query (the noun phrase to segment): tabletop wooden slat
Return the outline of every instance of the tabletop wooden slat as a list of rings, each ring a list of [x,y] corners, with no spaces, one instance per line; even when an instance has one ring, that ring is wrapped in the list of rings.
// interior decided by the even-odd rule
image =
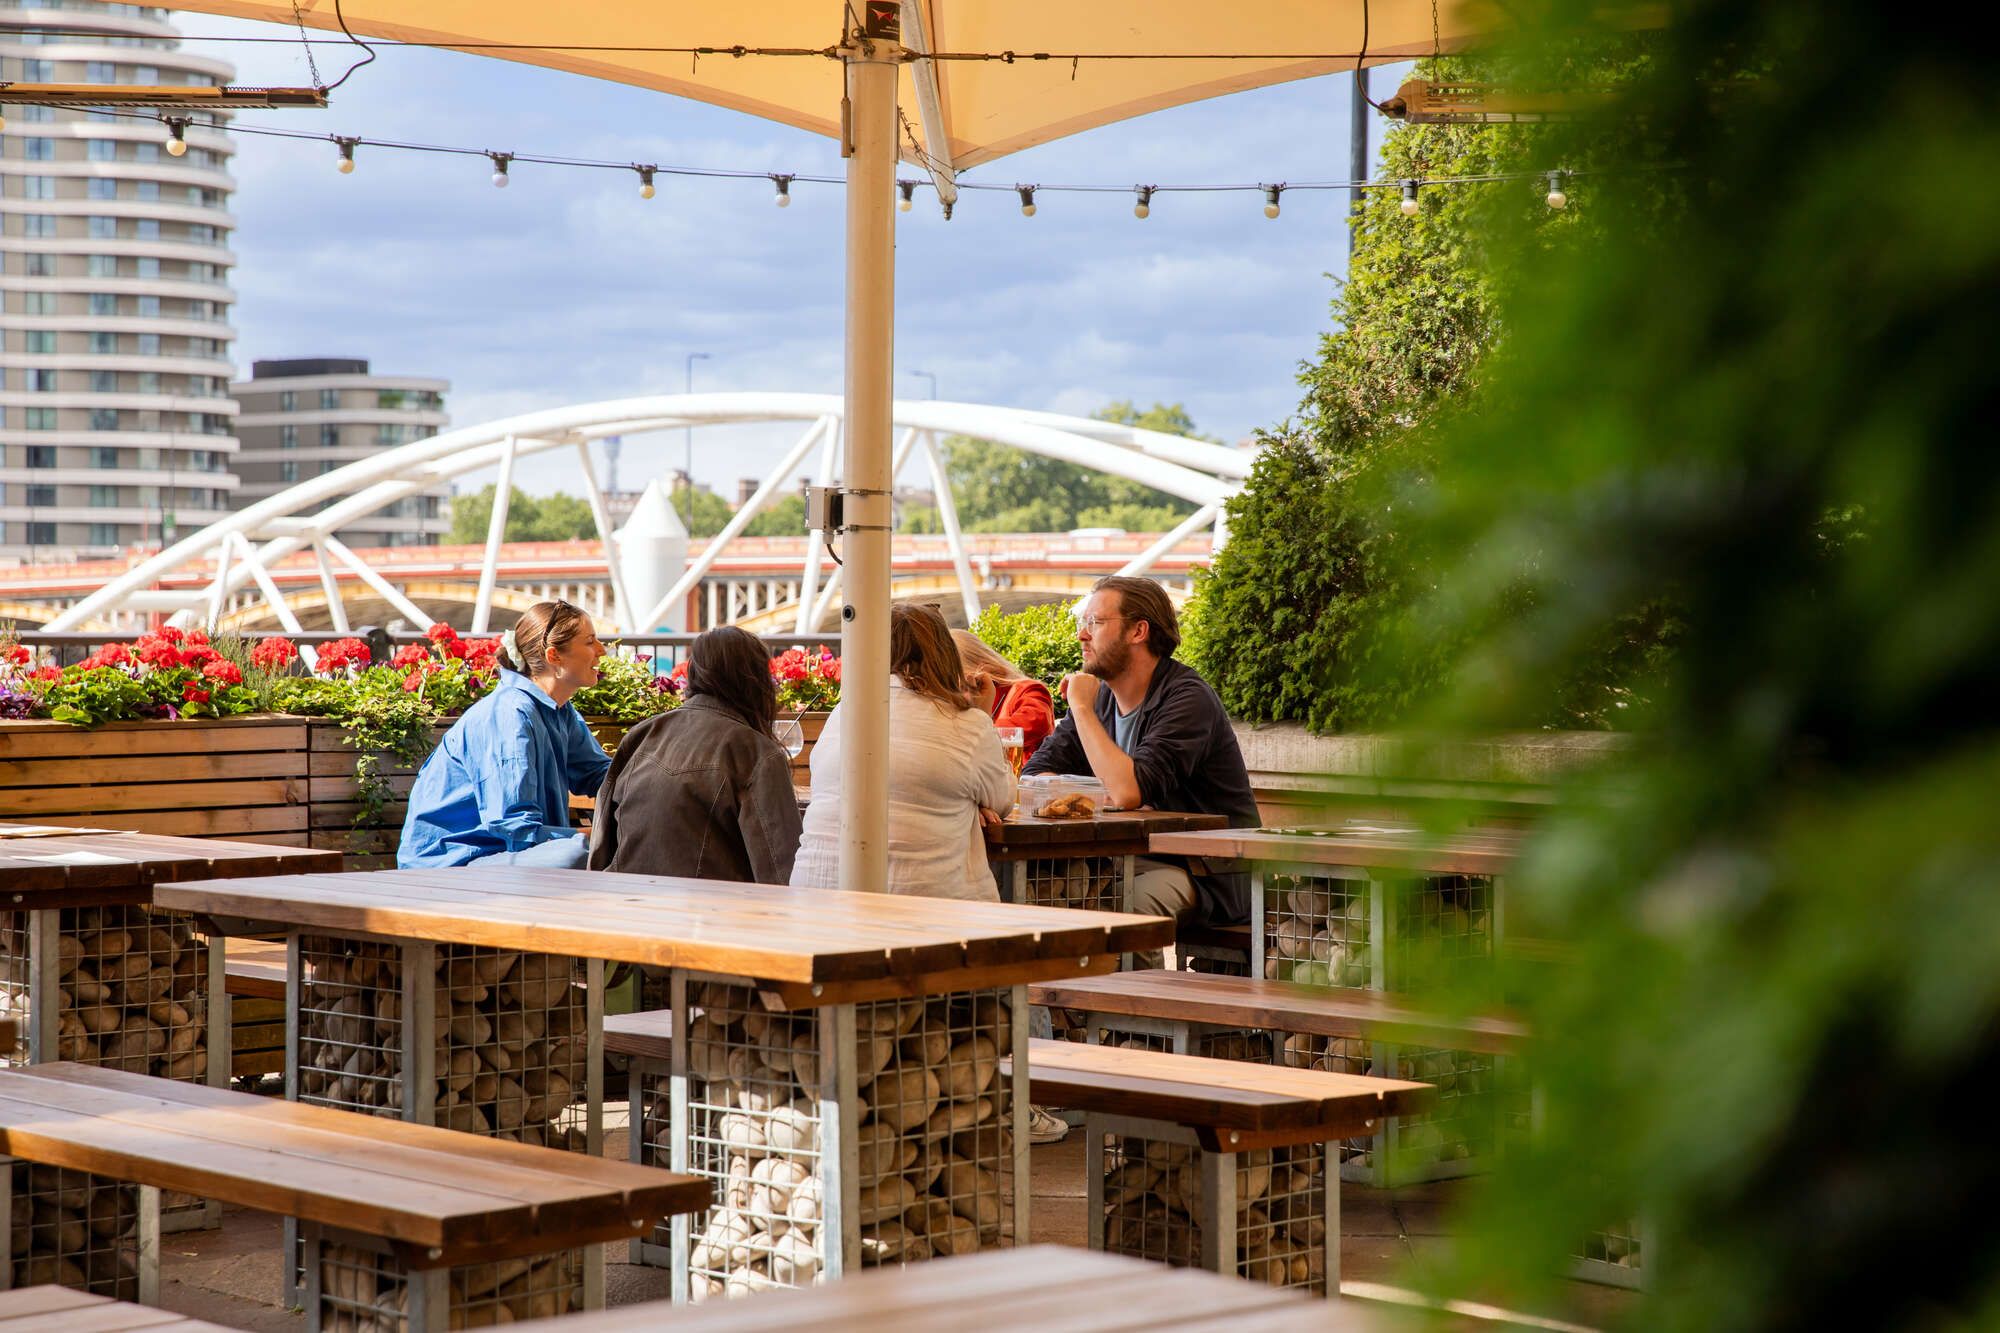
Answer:
[[[1441,837],[1416,827],[1357,823],[1282,829],[1231,829],[1161,832],[1150,837],[1153,852],[1268,863],[1410,871],[1438,874],[1503,874],[1511,870],[1520,850],[1521,835],[1511,830],[1490,829],[1462,831]]]
[[[376,1117],[356,1115],[89,1066],[61,1063],[0,1071],[0,1153],[353,1229],[449,1256],[532,1249],[538,1238],[612,1237],[633,1232],[633,1222],[700,1208],[711,1197],[709,1184],[697,1178]]]
[[[284,941],[232,938],[226,941],[226,988],[229,995],[281,1000],[286,996],[287,949]]]
[[[1186,1125],[1259,1132],[1327,1128],[1329,1137],[1342,1137],[1380,1119],[1425,1109],[1433,1090],[1423,1083],[1182,1055],[1137,1048],[1101,1046],[1038,1038],[1030,1042],[1029,1073],[1032,1099],[1041,1104],[1173,1120]],[[1011,1060],[1002,1060],[1002,1072],[1011,1072]]]
[[[1031,984],[1030,999],[1036,1003],[1094,1012],[1347,1038],[1391,1039],[1428,1046],[1502,1054],[1518,1053],[1529,1037],[1526,1024],[1506,1016],[1486,1014],[1459,1017],[1420,1008],[1411,998],[1383,992],[1155,969]]]
[[[0,901],[11,907],[71,905],[77,893],[130,893],[172,881],[339,871],[344,863],[341,852],[121,831],[80,831],[61,835],[44,833],[39,825],[14,825],[35,830],[36,836],[4,837],[8,824],[0,825]],[[38,904],[36,896],[46,896],[50,901]]]
[[[62,1333],[123,1333],[140,1330],[162,1333],[228,1333],[222,1326],[152,1307],[138,1305],[59,1286],[45,1285],[0,1292],[0,1333],[34,1333],[38,1330],[58,1330]]]
[[[253,878],[161,885],[154,894],[163,906],[268,925],[473,944],[704,971],[789,983],[868,981],[956,969],[1065,960],[1050,976],[1075,967],[1078,959],[1160,947],[1173,939],[1170,918],[596,872],[497,867]]]
[[[1041,1245],[999,1250],[858,1274],[824,1286],[760,1294],[755,1300],[717,1301],[693,1308],[649,1303],[519,1325],[527,1333],[635,1333],[665,1328],[701,1333],[915,1333],[974,1327],[998,1333],[1032,1329],[1038,1333],[1136,1333],[1140,1330],[1241,1330],[1312,1329],[1330,1333],[1356,1333],[1379,1326],[1364,1311],[1238,1279],[1063,1246]]]
[[[1023,805],[1022,811],[995,826],[984,826],[988,856],[1004,859],[1038,856],[1144,853],[1153,835],[1176,832],[1225,829],[1228,822],[1226,816],[1199,813],[1145,810],[1127,811],[1104,811],[1086,819],[1047,819],[1034,817]]]

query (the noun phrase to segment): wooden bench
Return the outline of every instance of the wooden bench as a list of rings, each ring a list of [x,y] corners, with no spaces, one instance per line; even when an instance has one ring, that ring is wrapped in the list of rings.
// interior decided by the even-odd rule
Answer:
[[[1382,1327],[1379,1321],[1351,1304],[1332,1311],[1299,1295],[1195,1271],[1165,1272],[1155,1265],[1059,1245],[1038,1245],[860,1274],[811,1289],[763,1294],[752,1300],[719,1302],[691,1309],[650,1302],[526,1325],[522,1333],[650,1333],[662,1329],[703,1333],[923,1333],[973,1327],[997,1333],[1041,1333],[1058,1328],[1067,1333],[1136,1333],[1140,1330],[1228,1329],[1233,1333],[1357,1333]]]
[[[136,1305],[59,1286],[42,1285],[16,1290],[0,1291],[0,1333],[37,1333],[57,1327],[84,1333],[229,1333],[221,1326],[150,1307]]]
[[[1384,1118],[1424,1109],[1432,1090],[1418,1083],[1238,1062],[1148,1050],[1039,1040],[1029,1042],[1030,1095],[1038,1102],[1085,1112],[1089,1247],[1336,1296],[1339,1288],[1339,1187],[1337,1170],[1329,1172],[1327,1143],[1374,1131]]]
[[[237,1079],[254,1079],[284,1072],[286,1031],[285,1016],[286,944],[281,940],[234,938],[226,940],[225,989],[228,998],[230,1029],[230,1077]]]
[[[565,1152],[82,1065],[56,1063],[0,1073],[0,1214],[20,1283],[49,1281],[152,1304],[158,1294],[160,1193],[173,1189],[299,1219],[305,1246],[308,1325],[429,1330],[602,1305],[604,1244],[646,1232],[661,1216],[707,1207],[712,1195],[707,1181]],[[25,1216],[29,1235],[17,1253],[14,1229]]]
[[[1528,1038],[1525,1024],[1501,1015],[1457,1016],[1428,1011],[1406,996],[1351,988],[1333,988],[1215,975],[1156,970],[1036,985],[1029,991],[1034,1002],[1062,1006],[1084,1015],[1089,1040],[1101,1041],[1108,1032],[1119,1045],[1151,1045],[1185,1054],[1222,1055],[1350,1074],[1389,1073],[1430,1083],[1438,1090],[1435,1108],[1422,1118],[1395,1117],[1367,1142],[1343,1148],[1342,1178],[1380,1186],[1416,1179],[1450,1178],[1482,1168],[1497,1149],[1503,1127],[1502,1058],[1518,1054]]]

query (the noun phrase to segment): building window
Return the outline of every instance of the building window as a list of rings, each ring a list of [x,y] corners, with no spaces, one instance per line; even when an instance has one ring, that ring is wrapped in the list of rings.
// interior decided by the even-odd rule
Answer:
[[[26,387],[29,391],[40,392],[54,392],[57,387],[57,374],[54,370],[42,369],[31,369],[26,372]]]
[[[377,428],[377,445],[390,446],[398,445],[403,442],[403,431],[399,425],[391,423],[380,423]]]
[[[194,244],[215,244],[215,228],[206,224],[188,224],[187,229],[187,240]],[[157,238],[157,224],[155,224],[154,238]]]
[[[100,61],[88,61],[86,65],[86,81],[93,83],[116,83],[121,82],[117,75],[117,68],[112,62]]]
[[[279,463],[279,480],[284,483],[295,483],[298,479],[298,467],[296,461],[290,460],[284,460]]]
[[[142,317],[158,317],[161,312],[160,298],[156,296],[147,296],[143,295],[136,298],[136,313]]]
[[[298,427],[293,424],[285,424],[280,429],[280,447],[284,449],[293,449],[297,447],[298,439]]]
[[[94,484],[89,487],[89,505],[95,508],[114,507],[118,504],[118,487],[114,485]]]
[[[156,356],[160,354],[160,335],[147,333],[136,335],[137,352],[143,356]]]
[[[109,162],[117,160],[117,142],[113,140],[91,139],[86,142],[86,159],[92,161]]]
[[[33,330],[26,333],[25,351],[31,354],[54,354],[57,349],[55,332],[46,330]]]
[[[319,463],[319,475],[327,475],[334,471],[339,464],[333,460],[326,460]]]
[[[52,408],[31,407],[24,410],[24,427],[30,430],[56,430],[56,410]],[[53,466],[53,448],[49,446],[29,446],[30,466]],[[38,464],[33,461],[38,449],[47,451],[50,461],[46,464]]]
[[[137,387],[139,392],[143,394],[157,394],[161,392],[161,384],[159,372],[139,372]]]
[[[140,181],[135,184],[135,199],[144,202],[158,202],[161,197],[160,184],[156,181]]]
[[[23,139],[24,157],[32,161],[50,161],[55,160],[54,139],[46,137],[29,137]]]
[[[57,313],[55,293],[31,291],[23,294],[23,312],[30,315],[53,315]]]
[[[118,392],[117,373],[110,371],[91,371],[90,386],[92,392],[105,394]]]
[[[88,297],[88,309],[91,316],[115,316],[118,312],[118,299],[115,294],[105,293],[91,293]]]
[[[93,408],[90,413],[90,429],[94,431],[116,431],[119,427],[119,412],[115,409]]]
[[[291,390],[284,390],[279,393],[279,410],[289,412],[296,410],[296,392]]]
[[[92,354],[116,354],[118,350],[118,338],[116,334],[104,332],[92,332],[89,336],[90,341],[89,348]]]
[[[52,215],[26,214],[23,218],[23,235],[30,237],[54,237],[57,233],[56,219]]]
[[[42,253],[27,254],[24,271],[27,276],[36,277],[52,277],[57,275],[56,256]]]
[[[134,225],[134,234],[137,239],[148,240],[158,240],[160,236],[160,222],[155,219],[138,219]]]
[[[54,446],[46,445],[30,445],[25,448],[26,467],[32,468],[53,469],[56,465],[56,451]],[[38,409],[28,409],[32,412]]]
[[[89,277],[116,277],[118,273],[118,257],[107,255],[91,255],[87,257],[86,270]]]
[[[132,161],[143,163],[157,163],[160,159],[160,148],[158,144],[143,141],[132,145]]]
[[[161,275],[160,260],[153,257],[141,257],[135,260],[135,275],[142,279],[158,279]]]
[[[340,406],[339,390],[327,388],[320,391],[319,405],[321,410],[338,410]]]
[[[88,235],[93,239],[118,239],[118,219],[111,217],[92,215],[87,220]]]
[[[106,547],[120,545],[117,525],[112,523],[91,523],[89,527],[89,544],[93,546]]]
[[[57,500],[56,489],[53,485],[43,484],[32,484],[26,487],[26,503],[32,507],[44,507],[56,505]]]
[[[22,82],[39,83],[54,82],[55,63],[52,59],[38,58],[23,58],[22,63]]]
[[[48,176],[28,176],[23,178],[23,197],[36,200],[57,198],[57,194],[55,178]]]
[[[110,178],[94,177],[87,181],[86,197],[95,200],[115,200],[118,196],[118,186],[116,181]]]
[[[115,447],[97,446],[92,449],[92,466],[97,469],[114,470],[121,466],[121,451]]]
[[[35,521],[27,524],[28,534],[28,542],[30,546],[52,545],[56,544],[56,525],[52,522]]]
[[[338,427],[332,424],[322,424],[319,431],[319,442],[322,447],[333,448],[339,444]]]

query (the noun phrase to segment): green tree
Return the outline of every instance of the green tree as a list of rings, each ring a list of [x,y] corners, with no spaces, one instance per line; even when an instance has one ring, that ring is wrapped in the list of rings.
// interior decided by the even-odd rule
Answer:
[[[805,501],[794,492],[778,499],[759,512],[744,529],[744,536],[797,536],[806,532]]]
[[[529,496],[515,487],[511,492],[503,539],[510,542],[585,539],[597,536],[596,524],[587,501],[561,493],[545,497]],[[483,544],[487,539],[497,487],[491,483],[477,492],[452,498],[451,527],[446,540],[453,544]]]
[[[680,486],[675,488],[671,496],[671,502],[691,537],[712,537],[719,533],[732,517],[733,512],[725,501],[711,491]]]
[[[1065,531],[1084,526],[1118,526],[1138,530],[1169,529],[1194,510],[1193,504],[1126,479],[1108,476],[1066,461],[1047,458],[998,443],[954,435],[943,442],[944,457],[962,527],[970,532]],[[1156,405],[1142,414],[1128,402],[1115,402],[1096,414],[1098,418],[1200,439],[1182,405]]]

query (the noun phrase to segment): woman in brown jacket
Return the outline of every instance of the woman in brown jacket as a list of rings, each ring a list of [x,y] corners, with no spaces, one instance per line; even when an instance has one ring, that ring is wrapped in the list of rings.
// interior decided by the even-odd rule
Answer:
[[[588,864],[590,869],[785,885],[789,881],[802,829],[787,754],[772,733],[777,708],[767,649],[759,640],[737,627],[720,627],[700,634],[689,652],[686,701],[676,709],[641,722],[624,736],[598,795]]]

